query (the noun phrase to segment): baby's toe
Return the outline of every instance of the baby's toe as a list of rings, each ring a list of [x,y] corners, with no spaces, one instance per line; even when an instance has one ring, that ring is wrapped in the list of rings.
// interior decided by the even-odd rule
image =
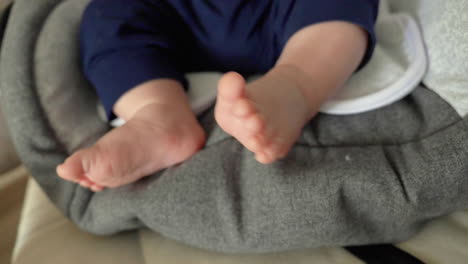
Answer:
[[[258,162],[265,164],[270,164],[274,162],[275,160],[274,158],[270,156],[266,151],[262,152],[256,153],[255,158]]]
[[[263,133],[265,127],[265,123],[262,117],[258,114],[254,114],[249,116],[245,119],[245,127],[249,133],[255,133],[255,134],[259,133]],[[265,136],[263,135],[258,135],[261,136]]]
[[[99,185],[93,185],[89,188],[94,192],[99,192],[103,190],[105,188]]]
[[[218,99],[225,101],[226,104],[237,99],[243,96],[244,94],[245,83],[245,79],[239,74],[235,72],[229,72],[223,75],[219,81],[218,86]]]
[[[245,117],[252,114],[256,112],[254,107],[251,102],[247,99],[239,99],[233,106],[232,112],[235,116],[240,118]]]
[[[74,154],[65,161],[64,163],[57,166],[56,171],[57,175],[63,179],[77,183],[81,180],[82,180],[84,173],[80,157]]]
[[[245,147],[250,151],[255,153],[260,151],[261,150],[263,146],[261,138],[255,137],[253,136],[243,141],[244,148]]]
[[[79,183],[82,187],[89,188],[95,184],[91,181],[87,179],[83,179],[79,181]]]

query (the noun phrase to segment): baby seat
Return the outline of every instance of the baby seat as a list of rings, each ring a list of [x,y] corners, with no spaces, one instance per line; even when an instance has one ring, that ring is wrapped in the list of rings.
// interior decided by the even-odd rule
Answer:
[[[413,236],[427,221],[467,207],[468,193],[468,138],[467,129],[468,71],[466,47],[468,40],[460,33],[462,25],[450,24],[453,31],[441,33],[439,28],[422,20],[431,18],[419,16],[418,1],[389,1],[393,14],[407,9],[420,19],[430,59],[430,69],[405,98],[377,109],[352,115],[319,114],[306,126],[300,139],[285,159],[268,166],[257,163],[252,154],[219,128],[214,121],[212,107],[200,109],[199,119],[208,136],[206,147],[188,161],[126,186],[95,193],[57,177],[54,168],[75,150],[92,144],[111,128],[99,115],[97,96],[80,71],[78,45],[78,26],[82,12],[89,0],[16,0],[3,41],[0,63],[1,103],[20,157],[47,196],[62,212],[82,229],[95,234],[105,235],[146,227],[167,237],[198,247],[216,251],[241,253],[282,251],[301,248],[371,244],[401,241]],[[440,5],[451,10],[460,10],[468,5],[466,0],[441,1],[426,6],[436,9]],[[397,53],[388,55],[400,65],[412,57],[402,57]],[[451,18],[466,16],[463,12]]]

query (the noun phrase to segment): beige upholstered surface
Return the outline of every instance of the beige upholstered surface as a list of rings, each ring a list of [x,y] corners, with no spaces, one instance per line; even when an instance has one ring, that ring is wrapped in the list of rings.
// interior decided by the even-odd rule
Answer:
[[[98,237],[82,232],[60,213],[48,200],[35,182],[30,180],[28,184],[21,220],[21,224],[19,230],[12,263],[19,264],[42,264],[65,263],[69,264],[80,263],[98,263],[103,264],[107,263],[118,264],[137,264],[144,263],[141,252],[137,233],[133,232],[110,237]]]
[[[13,146],[10,140],[9,133],[0,106],[0,174],[4,172],[8,171],[14,168],[19,165],[19,161],[17,157]],[[1,8],[1,3],[0,6]]]
[[[12,264],[76,264],[87,263],[114,264],[127,263],[138,264],[143,263],[147,264],[160,263],[183,264],[300,264],[304,263],[351,264],[363,263],[340,248],[328,248],[304,250],[272,254],[254,255],[227,255],[193,248],[165,238],[146,230],[109,237],[97,237],[82,232],[60,214],[57,209],[52,206],[35,182],[31,180],[28,185],[22,219],[14,254],[14,260]],[[456,264],[468,264],[468,211],[461,211],[444,218],[433,221],[418,235],[409,241],[399,244],[398,246],[420,258],[426,263],[443,264],[447,263]]]
[[[17,168],[19,165],[19,160],[12,145],[2,112],[0,107],[0,263],[5,263],[6,264],[10,262],[11,254],[15,240],[17,225],[19,220],[24,192],[25,185],[27,178],[27,172],[23,169]],[[0,17],[7,3],[12,2],[9,0],[0,0]]]
[[[464,264],[468,263],[468,210],[464,210],[443,218],[435,220],[428,224],[422,232],[407,242],[398,245],[403,249],[424,261],[425,263],[446,264]]]
[[[0,173],[0,263],[5,264],[10,263],[11,255],[15,240],[17,227],[19,221],[24,191],[25,184],[27,180],[27,172],[22,168],[18,168],[4,173]]]

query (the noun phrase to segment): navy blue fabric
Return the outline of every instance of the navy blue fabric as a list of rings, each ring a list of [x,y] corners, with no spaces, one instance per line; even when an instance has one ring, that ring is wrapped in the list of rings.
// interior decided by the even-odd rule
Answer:
[[[95,87],[109,117],[112,116],[112,107],[119,97],[131,88],[146,81],[159,78],[170,78],[178,80],[187,88],[184,73],[194,71],[236,71],[245,75],[265,72],[272,68],[289,38],[300,29],[311,24],[334,20],[346,21],[360,25],[369,33],[369,45],[361,66],[369,60],[375,45],[375,36],[373,28],[378,10],[378,0],[190,0],[93,0],[84,13],[81,30],[81,46],[83,70],[86,76]]]

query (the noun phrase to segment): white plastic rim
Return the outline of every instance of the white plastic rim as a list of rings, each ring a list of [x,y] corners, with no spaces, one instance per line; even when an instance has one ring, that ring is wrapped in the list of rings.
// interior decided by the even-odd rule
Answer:
[[[391,85],[374,93],[355,98],[345,99],[332,99],[327,102],[321,107],[320,112],[328,114],[341,115],[347,115],[360,113],[377,109],[393,103],[405,97],[415,89],[423,78],[427,70],[428,65],[428,61],[424,43],[421,32],[417,24],[411,16],[404,14],[393,15],[401,28],[409,46],[410,51],[414,56],[409,66],[403,75]]]

